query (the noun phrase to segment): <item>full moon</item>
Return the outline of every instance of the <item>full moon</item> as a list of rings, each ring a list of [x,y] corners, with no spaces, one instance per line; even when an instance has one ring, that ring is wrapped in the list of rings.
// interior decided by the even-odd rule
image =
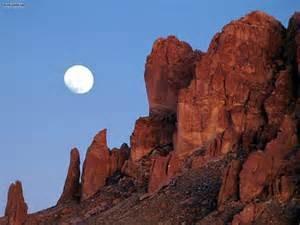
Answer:
[[[67,69],[64,76],[64,80],[65,84],[68,88],[68,89],[74,93],[79,94],[84,94],[89,92],[92,88],[94,84],[94,77],[91,71],[86,67],[82,65],[74,65]]]

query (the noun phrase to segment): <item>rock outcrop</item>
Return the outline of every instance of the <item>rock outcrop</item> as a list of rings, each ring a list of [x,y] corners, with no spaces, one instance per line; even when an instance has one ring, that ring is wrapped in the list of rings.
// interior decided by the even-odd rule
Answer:
[[[125,162],[129,157],[130,150],[127,144],[123,144],[119,150],[115,148],[111,152],[107,145],[107,141],[106,134],[108,130],[104,129],[97,134],[94,139],[87,152],[85,160],[83,166],[83,171],[81,180],[82,182],[81,200],[85,200],[89,198],[99,191],[106,183],[107,178],[113,175],[117,171],[121,170]]]
[[[121,171],[122,168],[125,162],[129,157],[130,153],[130,149],[128,145],[125,143],[121,145],[120,149],[115,148],[111,150],[110,155],[110,175],[112,175],[117,171]]]
[[[16,183],[11,184],[9,188],[7,201],[7,205],[5,211],[5,215],[8,219],[8,225],[22,225],[25,223],[27,216],[27,211],[28,209],[23,196],[23,192],[22,185],[20,181],[16,181]]]
[[[194,51],[188,43],[179,40],[174,36],[170,36],[166,38],[160,38],[156,40],[153,46],[151,54],[148,56],[145,68],[145,80],[150,110],[150,115],[155,114],[176,114],[177,108],[178,94],[180,89],[188,86],[194,75],[195,60],[200,57],[202,53]]]
[[[242,18],[231,23],[223,28],[221,33],[216,34],[209,47],[208,52],[197,62],[195,79],[191,83],[188,88],[181,90],[179,94],[177,138],[175,147],[177,154],[183,158],[198,149],[207,146],[217,137],[221,137],[220,144],[213,154],[225,154],[230,151],[235,151],[240,145],[246,150],[251,149],[252,145],[263,146],[267,140],[273,138],[277,129],[280,124],[291,98],[292,89],[290,80],[292,76],[285,66],[282,49],[284,48],[284,27],[272,17],[261,12],[253,12]]]
[[[238,160],[233,160],[228,166],[226,169],[223,179],[222,185],[219,194],[218,200],[218,204],[219,206],[229,200],[236,200],[238,199],[239,185],[239,173],[241,169],[241,162]]]
[[[154,159],[151,167],[150,174],[150,178],[148,187],[148,191],[149,193],[153,193],[169,183],[169,178],[170,178],[168,174],[168,169],[171,156],[170,154],[167,156],[160,156]]]
[[[143,157],[148,155],[154,150],[163,146],[173,148],[173,135],[175,127],[174,119],[173,117],[169,118],[165,118],[157,116],[152,116],[148,117],[142,117],[137,120],[135,126],[134,131],[130,138],[131,146],[131,158],[134,163],[139,160]]]
[[[82,188],[81,199],[84,200],[94,195],[100,188],[104,186],[107,178],[110,174],[110,153],[107,144],[106,136],[107,130],[105,129],[98,133],[95,137],[86,154],[86,157],[83,165],[82,182]]]
[[[174,151],[169,153],[170,154],[164,155],[153,156],[151,167],[149,172],[149,176],[148,193],[152,194],[158,191],[162,188],[166,186],[171,182],[174,177],[180,173],[184,164],[177,156]]]
[[[248,202],[261,195],[266,188],[267,187],[272,188],[272,184],[276,179],[280,173],[279,173],[284,167],[289,166],[289,162],[286,158],[297,146],[299,142],[297,135],[297,124],[293,118],[289,116],[286,116],[283,121],[279,132],[278,133],[276,138],[268,143],[264,151],[258,151],[251,153],[249,157],[244,164],[241,172],[239,176],[240,178],[240,197],[243,202]],[[274,193],[270,190],[267,194],[271,195]],[[283,182],[287,182],[285,179]]]
[[[257,215],[259,215],[260,214],[262,210],[262,205],[250,204],[246,206],[239,214],[235,215],[233,221],[232,220],[232,225],[249,225],[253,224],[253,223],[256,219]]]
[[[74,201],[78,201],[80,198],[80,187],[81,189],[80,182],[80,157],[78,149],[75,148],[71,150],[70,157],[70,162],[68,171],[67,176],[64,187],[63,192],[58,202],[58,204],[67,203],[65,202]]]

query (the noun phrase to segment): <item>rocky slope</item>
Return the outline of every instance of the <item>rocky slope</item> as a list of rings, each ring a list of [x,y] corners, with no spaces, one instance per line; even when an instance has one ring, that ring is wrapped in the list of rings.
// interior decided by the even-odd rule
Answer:
[[[300,102],[299,96],[300,66],[300,13],[296,13],[291,17],[288,28],[283,27],[276,19],[262,12],[255,11],[225,26],[222,31],[214,36],[207,52],[193,50],[191,46],[173,36],[158,39],[154,44],[145,66],[145,79],[149,103],[149,116],[138,118],[130,140],[130,147],[125,143],[118,149],[109,150],[106,140],[106,130],[100,131],[95,137],[87,152],[81,174],[78,150],[72,149],[69,168],[63,192],[56,206],[33,214],[27,214],[27,207],[23,197],[21,182],[14,183],[9,190],[5,216],[0,219],[0,225],[71,224],[81,225],[85,224],[146,225],[184,225],[212,225],[253,225],[291,225],[300,223],[300,154],[299,140]]]

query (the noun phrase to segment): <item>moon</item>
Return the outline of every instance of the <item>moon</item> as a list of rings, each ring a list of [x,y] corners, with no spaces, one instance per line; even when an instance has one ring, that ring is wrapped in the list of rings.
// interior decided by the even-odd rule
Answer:
[[[94,77],[90,69],[82,65],[74,65],[69,68],[66,71],[64,75],[64,82],[67,88],[72,92],[76,94],[85,94],[89,92],[93,87],[94,83]]]

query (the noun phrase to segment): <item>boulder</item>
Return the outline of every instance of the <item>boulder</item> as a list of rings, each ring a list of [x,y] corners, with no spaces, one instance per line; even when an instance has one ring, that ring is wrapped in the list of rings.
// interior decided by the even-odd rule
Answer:
[[[58,202],[58,204],[67,203],[65,202],[74,201],[78,201],[80,198],[80,157],[78,149],[75,148],[71,150],[70,157],[70,162],[68,171],[67,176],[64,187],[63,192]]]
[[[8,217],[8,224],[11,225],[22,225],[25,223],[27,216],[27,212],[28,208],[26,203],[25,202],[23,195],[22,185],[20,181],[16,181],[16,183],[11,184],[9,188],[8,194],[7,203],[5,211],[5,216]]]

